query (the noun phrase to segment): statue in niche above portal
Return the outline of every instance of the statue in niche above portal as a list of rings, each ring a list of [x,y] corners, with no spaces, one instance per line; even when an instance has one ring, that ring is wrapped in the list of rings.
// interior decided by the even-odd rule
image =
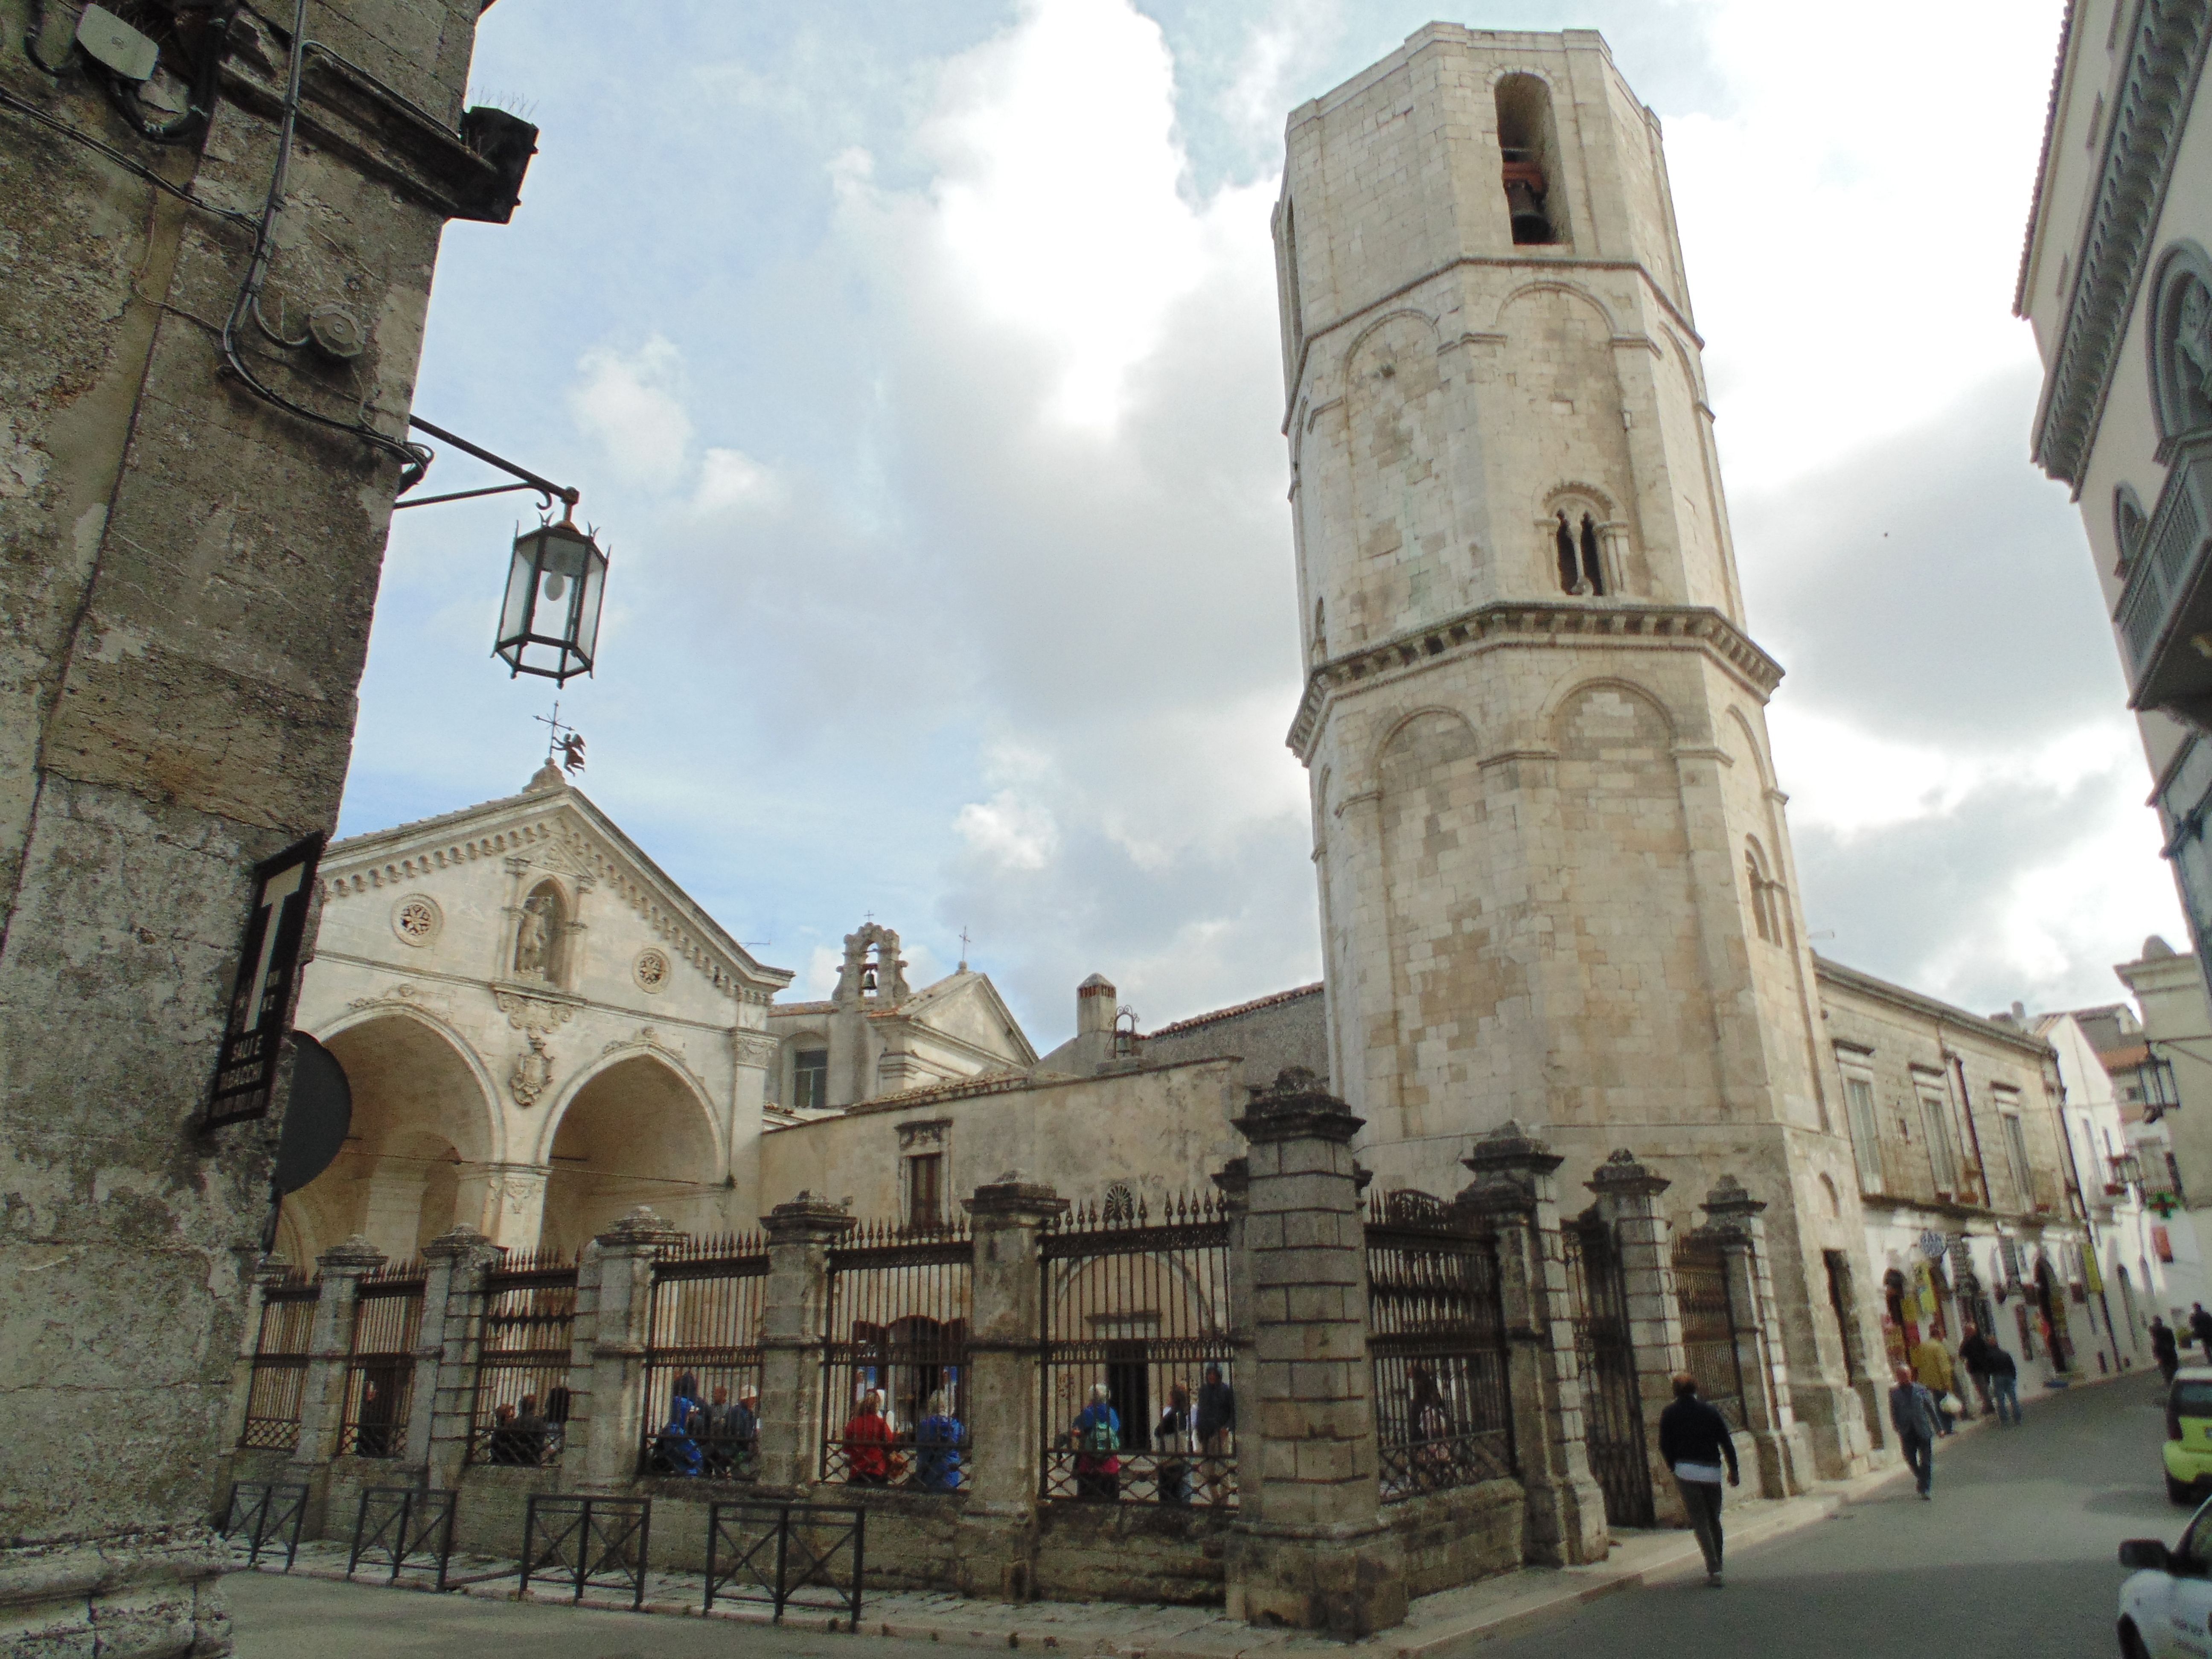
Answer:
[[[516,977],[544,981],[550,978],[550,967],[556,901],[551,894],[540,890],[526,902],[518,928],[514,965]]]

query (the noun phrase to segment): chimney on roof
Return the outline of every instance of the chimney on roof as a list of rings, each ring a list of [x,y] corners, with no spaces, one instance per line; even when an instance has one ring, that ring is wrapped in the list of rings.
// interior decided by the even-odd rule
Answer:
[[[1111,1037],[1118,1012],[1116,987],[1096,972],[1081,982],[1077,991],[1078,1037],[1102,1032]]]

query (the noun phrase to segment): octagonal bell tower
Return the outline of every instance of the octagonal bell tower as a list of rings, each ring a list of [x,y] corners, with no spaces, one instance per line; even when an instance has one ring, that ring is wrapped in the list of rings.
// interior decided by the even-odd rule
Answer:
[[[1553,1143],[1568,1194],[1620,1146],[1673,1182],[1666,1198],[1679,1231],[1724,1173],[1765,1200],[1793,1400],[1826,1473],[1849,1468],[1864,1449],[1823,1252],[1863,1253],[1856,1180],[1819,1013],[1763,712],[1782,671],[1747,635],[1657,118],[1635,98],[1596,33],[1484,33],[1437,23],[1359,76],[1293,112],[1276,232],[1306,687],[1289,739],[1310,773],[1334,1079],[1366,1124],[1360,1156],[1389,1184],[1455,1192],[1471,1139],[1510,1117]]]

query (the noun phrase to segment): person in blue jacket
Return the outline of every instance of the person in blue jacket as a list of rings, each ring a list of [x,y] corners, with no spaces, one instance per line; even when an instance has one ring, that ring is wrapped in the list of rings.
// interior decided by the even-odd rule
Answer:
[[[928,1398],[927,1413],[915,1426],[915,1468],[911,1484],[920,1491],[950,1492],[959,1488],[962,1479],[961,1444],[964,1433],[963,1426],[949,1408],[945,1391],[939,1389]]]
[[[1078,1497],[1108,1502],[1118,1502],[1121,1423],[1110,1402],[1108,1385],[1102,1382],[1092,1385],[1090,1403],[1074,1417],[1070,1431],[1076,1450],[1074,1464]]]

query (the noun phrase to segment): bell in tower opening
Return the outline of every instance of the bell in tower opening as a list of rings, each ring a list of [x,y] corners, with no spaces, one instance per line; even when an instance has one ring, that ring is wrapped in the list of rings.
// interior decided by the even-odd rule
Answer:
[[[1549,88],[1534,76],[1514,75],[1501,78],[1496,91],[1498,140],[1503,161],[1502,179],[1508,208],[1511,241],[1517,246],[1556,244],[1560,240],[1549,204],[1549,165],[1557,149],[1553,137]]]

